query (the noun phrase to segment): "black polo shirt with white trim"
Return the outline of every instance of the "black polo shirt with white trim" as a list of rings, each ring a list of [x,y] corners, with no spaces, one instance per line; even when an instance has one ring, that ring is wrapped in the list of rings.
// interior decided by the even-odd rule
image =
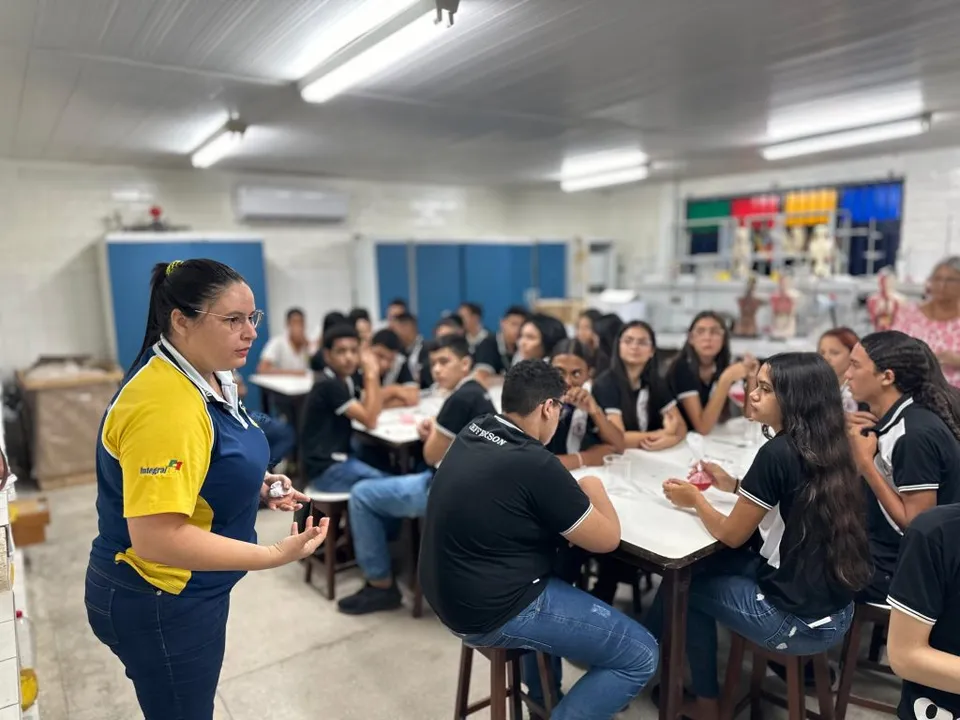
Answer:
[[[506,349],[506,345],[501,333],[494,335],[487,333],[471,350],[474,360],[474,369],[483,370],[494,375],[504,374],[512,365],[513,357]]]
[[[605,414],[623,414],[628,402],[636,408],[638,423],[624,421],[624,429],[629,432],[643,432],[661,430],[664,426],[662,417],[677,405],[677,401],[665,382],[659,378],[654,378],[649,384],[630,390],[629,395],[625,393],[616,375],[608,370],[599,376],[593,383],[593,394]]]
[[[936,491],[938,505],[960,502],[960,444],[937,415],[905,395],[877,423],[878,445],[874,461],[875,468],[891,487],[901,494],[923,491]],[[903,532],[882,506],[874,494],[869,490],[868,519],[868,531],[872,555],[877,572],[884,576],[892,575],[897,562]]]
[[[578,527],[593,509],[587,496],[557,458],[539,442],[499,415],[489,415],[473,420],[458,435],[433,479],[424,522],[420,560],[420,579],[424,595],[443,623],[455,632],[468,634],[485,633],[501,627],[536,599],[545,588],[564,537]]]
[[[350,377],[343,379],[338,376],[327,366],[319,375],[305,402],[302,432],[302,449],[306,474],[309,479],[315,479],[334,463],[345,460],[350,451],[350,441],[352,434],[352,422],[345,414],[348,407],[359,399],[359,388]]]
[[[455,390],[444,402],[435,420],[435,427],[439,433],[451,439],[455,438],[464,427],[473,419],[483,415],[494,414],[496,410],[486,389],[478,382],[470,377],[460,382]]]
[[[918,516],[911,524],[904,535],[899,560],[887,600],[891,607],[930,627],[929,647],[951,655],[960,656],[960,534],[960,505],[954,504],[934,508]],[[915,720],[960,718],[960,695],[904,680],[898,715],[903,720]]]
[[[783,433],[761,446],[753,463],[740,484],[739,495],[769,511],[758,527],[763,541],[760,553],[766,561],[757,575],[759,587],[770,603],[782,611],[791,613],[805,621],[826,623],[830,614],[846,607],[852,602],[853,593],[834,582],[827,570],[825,548],[811,543],[799,544],[803,534],[801,518],[791,511],[800,496],[809,473],[801,457]]]

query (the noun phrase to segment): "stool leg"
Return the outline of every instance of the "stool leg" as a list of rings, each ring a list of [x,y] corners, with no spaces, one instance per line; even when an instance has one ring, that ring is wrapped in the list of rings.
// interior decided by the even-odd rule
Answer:
[[[819,712],[821,720],[834,720],[834,709],[830,684],[830,675],[828,662],[826,654],[818,654],[812,658],[814,670],[815,682],[819,705]]]
[[[523,707],[521,677],[521,666],[519,658],[513,658],[510,663],[509,691],[510,703],[510,720],[523,720]]]
[[[842,654],[842,664],[839,684],[835,707],[835,717],[839,720],[844,720],[849,703],[852,690],[852,684],[856,670],[863,626],[861,613],[855,612],[853,621],[845,639]]]
[[[420,523],[419,519],[415,518],[411,522],[411,564],[412,572],[411,585],[414,595],[413,601],[412,616],[419,619],[422,615],[423,600],[422,589],[419,582],[418,566],[420,545]]]
[[[788,720],[805,720],[804,675],[802,671],[802,665],[800,657],[786,657],[787,680]],[[755,657],[755,662],[760,658]]]
[[[469,699],[469,695],[473,656],[474,652],[473,648],[463,644],[461,650],[461,656],[457,689],[454,720],[465,720]]]
[[[326,576],[326,595],[329,600],[333,600],[335,596],[336,553],[341,515],[339,512],[331,512],[329,518],[329,522],[327,534],[324,545],[324,560]]]
[[[544,707],[548,717],[552,712],[556,703],[557,698],[554,697],[555,680],[551,663],[547,656],[543,653],[537,651],[537,661],[543,692]]]
[[[727,665],[726,676],[720,703],[720,720],[732,720],[737,702],[737,695],[739,687],[745,650],[745,638],[735,633],[731,633],[731,647]]]
[[[631,577],[632,601],[632,608],[634,616],[639,618],[642,614],[642,593],[640,583],[640,576],[639,571],[634,571]]]
[[[886,641],[886,629],[881,623],[875,623],[873,629],[869,651],[868,658],[871,662],[878,663],[881,651]]]
[[[313,565],[314,561],[313,557],[309,557],[304,560],[304,565],[305,569],[304,574],[304,581],[306,584],[310,584],[312,580],[313,569]]]
[[[490,720],[507,720],[506,703],[507,703],[506,678],[506,652],[498,649],[492,655],[490,661],[491,702],[490,709]]]
[[[751,677],[750,692],[751,708],[750,712],[751,720],[761,720],[762,716],[762,705],[761,707],[763,681],[764,681],[766,674],[767,663],[766,659],[754,654],[753,659]]]

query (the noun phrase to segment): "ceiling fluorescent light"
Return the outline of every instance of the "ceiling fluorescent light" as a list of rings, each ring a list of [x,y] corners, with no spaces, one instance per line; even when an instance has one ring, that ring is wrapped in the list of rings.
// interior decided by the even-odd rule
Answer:
[[[766,160],[770,161],[887,141],[919,135],[927,131],[930,124],[930,116],[916,118],[881,124],[793,141],[769,146],[762,149],[761,154]]]
[[[229,121],[223,129],[206,142],[192,155],[191,160],[192,165],[197,168],[208,168],[235,151],[242,141],[246,127],[236,121]]]
[[[562,179],[561,184],[562,191],[570,193],[641,181],[648,177],[649,172],[647,166],[640,166],[580,177]]]
[[[301,96],[306,102],[323,103],[353,86],[360,84],[381,73],[403,59],[412,55],[440,36],[446,27],[437,21],[437,10],[435,0],[422,0],[346,47],[318,68],[300,83]]]
[[[633,168],[646,164],[648,160],[647,155],[638,149],[626,149],[607,151],[572,157],[564,160],[561,172],[561,179],[570,179]]]

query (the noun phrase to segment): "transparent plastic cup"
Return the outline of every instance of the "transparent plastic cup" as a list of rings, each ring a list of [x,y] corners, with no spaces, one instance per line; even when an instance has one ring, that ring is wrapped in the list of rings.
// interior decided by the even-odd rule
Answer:
[[[604,484],[608,494],[623,494],[628,490],[631,480],[631,460],[621,455],[609,455],[604,457]]]

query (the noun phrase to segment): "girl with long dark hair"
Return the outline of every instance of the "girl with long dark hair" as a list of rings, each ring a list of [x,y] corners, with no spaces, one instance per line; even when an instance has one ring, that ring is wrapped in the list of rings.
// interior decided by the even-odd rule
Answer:
[[[904,531],[919,514],[935,506],[960,502],[960,392],[948,384],[943,375],[940,363],[926,344],[897,331],[884,331],[865,336],[853,351],[845,377],[853,397],[869,406],[871,414],[879,419],[875,424],[850,422],[851,442],[858,467],[876,501],[868,503],[868,524],[872,553],[876,568],[875,575],[862,600],[884,602],[896,563]]]
[[[594,308],[588,308],[579,314],[576,329],[576,339],[580,341],[586,348],[595,351],[599,349],[599,338],[596,331],[596,324],[603,316],[601,312]]]
[[[720,422],[725,422],[730,416],[729,392],[734,383],[745,379],[751,370],[750,362],[731,363],[729,331],[723,318],[713,311],[704,311],[695,316],[690,326],[686,343],[668,371],[668,382],[674,395],[677,399],[681,415],[688,428],[701,434],[707,434]]]
[[[567,337],[566,328],[557,318],[546,314],[534,313],[523,324],[518,341],[518,351],[522,360],[529,360],[533,359],[549,361],[555,347],[559,342]]]
[[[103,418],[96,455],[98,534],[92,545],[84,590],[88,621],[96,637],[118,656],[134,685],[145,720],[210,719],[223,658],[230,592],[247,571],[271,568],[310,557],[326,536],[326,519],[315,528],[309,519],[302,534],[294,524],[290,536],[270,546],[258,545],[254,526],[260,501],[275,509],[295,511],[307,497],[291,489],[289,478],[268,474],[269,448],[263,433],[239,400],[231,371],[243,367],[263,312],[257,309],[251,289],[234,269],[213,260],[197,259],[157,264],[152,273],[148,314],[143,345]],[[289,491],[279,500],[269,493],[275,482]]]
[[[786,353],[770,357],[759,369],[757,387],[749,396],[753,416],[773,437],[761,447],[742,482],[719,470],[715,477],[716,488],[740,495],[729,517],[717,511],[694,485],[678,479],[664,482],[664,495],[678,507],[693,508],[712,536],[731,548],[742,548],[759,528],[763,543],[758,554],[744,549],[719,554],[709,568],[693,578],[690,590],[687,643],[698,720],[707,720],[718,716],[717,622],[769,649],[796,655],[819,654],[841,641],[852,620],[854,593],[868,584],[871,568],[861,493],[855,462],[845,431],[845,419],[835,374],[823,359],[812,353]],[[658,595],[648,625],[655,636],[662,620],[662,602]]]
[[[622,327],[614,344],[614,353],[608,371],[600,375],[594,383],[593,391],[610,421],[625,434],[626,447],[653,450],[666,449],[679,443],[685,437],[687,429],[678,409],[676,399],[660,375],[657,359],[656,337],[652,328],[644,321],[631,321]]]

